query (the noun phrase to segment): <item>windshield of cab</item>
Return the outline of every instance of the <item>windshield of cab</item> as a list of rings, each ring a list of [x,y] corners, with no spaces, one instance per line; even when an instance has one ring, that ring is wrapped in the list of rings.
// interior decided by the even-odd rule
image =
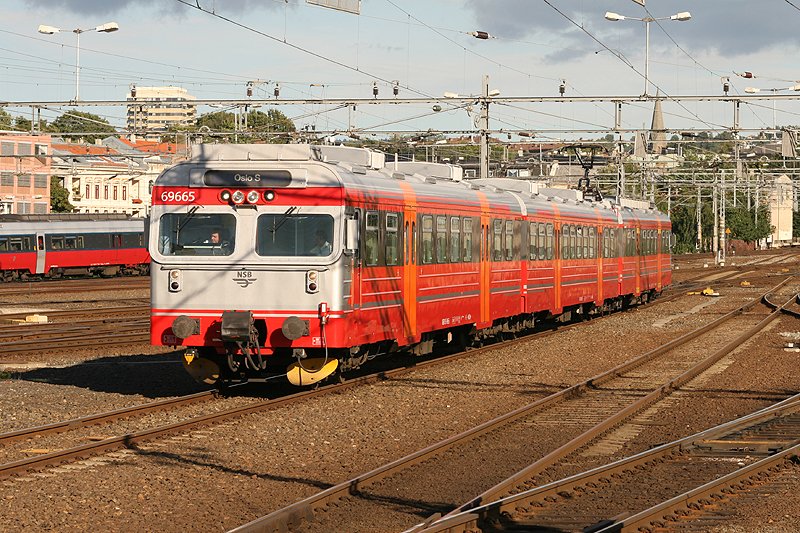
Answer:
[[[280,256],[284,257],[311,256],[327,257],[333,253],[332,245],[334,220],[332,216],[327,214],[295,214],[291,208],[284,213],[264,214],[258,216],[256,244],[256,253],[261,256]]]
[[[199,214],[190,210],[189,212],[164,214],[160,219],[159,230],[158,251],[165,256],[210,255],[226,256],[232,254],[235,245],[236,219],[233,214]]]

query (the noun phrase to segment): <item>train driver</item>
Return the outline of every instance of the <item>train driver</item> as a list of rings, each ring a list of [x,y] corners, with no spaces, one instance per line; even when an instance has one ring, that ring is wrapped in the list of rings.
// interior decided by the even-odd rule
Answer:
[[[207,240],[204,241],[204,244],[211,244],[212,255],[230,255],[230,243],[226,241],[222,240],[221,230],[217,229],[212,229]]]
[[[324,231],[320,229],[315,231],[314,238],[314,246],[310,251],[311,254],[319,256],[328,256],[332,251],[332,247],[328,240]]]

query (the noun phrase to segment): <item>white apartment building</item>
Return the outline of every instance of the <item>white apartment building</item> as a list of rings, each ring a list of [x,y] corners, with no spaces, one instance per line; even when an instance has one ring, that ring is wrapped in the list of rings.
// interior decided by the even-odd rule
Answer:
[[[162,87],[140,87],[132,86],[127,96],[127,128],[133,134],[149,140],[155,140],[172,125],[184,125],[194,123],[196,116],[196,106],[192,103],[196,98],[188,93],[186,89],[172,86]]]

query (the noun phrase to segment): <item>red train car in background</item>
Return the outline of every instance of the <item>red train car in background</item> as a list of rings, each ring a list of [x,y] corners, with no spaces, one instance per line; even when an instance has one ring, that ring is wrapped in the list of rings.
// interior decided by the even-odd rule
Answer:
[[[0,270],[4,281],[95,275],[109,276],[120,275],[140,275],[149,273],[150,257],[145,246],[145,219],[128,217],[122,214],[53,214],[49,215],[0,215]]]

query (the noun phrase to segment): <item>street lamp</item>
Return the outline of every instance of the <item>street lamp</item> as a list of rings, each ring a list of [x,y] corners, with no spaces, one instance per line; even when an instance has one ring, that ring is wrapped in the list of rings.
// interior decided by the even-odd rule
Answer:
[[[75,101],[79,101],[79,87],[80,65],[80,34],[89,31],[94,31],[106,33],[110,33],[119,30],[119,25],[115,22],[108,22],[93,28],[85,29],[77,28],[71,31],[76,34],[76,92]],[[40,25],[38,28],[38,32],[43,34],[52,35],[63,31],[59,28],[46,25]]]
[[[645,83],[644,96],[648,96],[649,84],[649,48],[650,32],[649,27],[651,22],[662,20],[672,20],[681,22],[690,20],[691,16],[690,12],[682,12],[666,17],[648,17],[640,18],[624,16],[613,12],[606,12],[604,18],[613,22],[625,20],[633,20],[640,21],[645,23],[646,31],[645,67]]]

